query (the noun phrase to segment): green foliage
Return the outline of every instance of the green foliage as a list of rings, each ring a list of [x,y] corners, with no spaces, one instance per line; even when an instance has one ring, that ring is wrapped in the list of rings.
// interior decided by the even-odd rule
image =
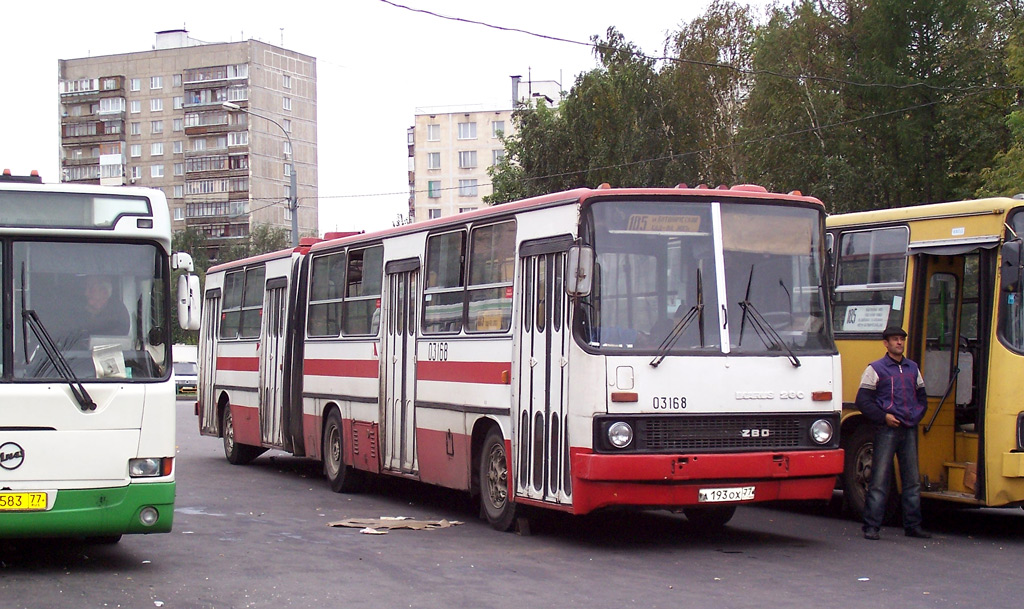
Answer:
[[[277,251],[289,248],[288,232],[284,229],[265,224],[257,224],[251,231],[248,237],[242,240],[220,248],[219,252],[218,263],[233,261],[248,257]]]
[[[599,67],[580,75],[557,108],[525,107],[514,112],[515,134],[506,139],[506,159],[491,170],[494,193],[487,201],[497,203],[557,190],[608,183],[618,187],[755,182],[777,191],[800,190],[823,199],[830,211],[848,211],[965,198],[975,194],[1024,190],[1024,112],[1014,105],[1024,80],[1022,0],[794,0],[790,5],[772,7],[763,23],[755,23],[750,8],[728,0],[714,0],[706,12],[667,37],[665,61],[649,58],[613,28],[594,40]]]

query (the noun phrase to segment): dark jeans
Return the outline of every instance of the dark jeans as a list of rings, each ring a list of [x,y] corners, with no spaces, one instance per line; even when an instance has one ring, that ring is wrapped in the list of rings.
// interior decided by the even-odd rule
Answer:
[[[906,530],[921,527],[922,522],[917,442],[917,427],[909,428],[902,426],[894,429],[884,425],[876,429],[874,440],[871,478],[866,499],[864,514],[864,528],[880,528],[883,520],[893,473],[893,457],[898,458],[902,487],[902,503],[903,525]]]

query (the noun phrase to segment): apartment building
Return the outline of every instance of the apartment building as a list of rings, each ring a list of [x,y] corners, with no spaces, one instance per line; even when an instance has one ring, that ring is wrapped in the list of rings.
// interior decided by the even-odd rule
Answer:
[[[185,30],[158,32],[153,50],[59,61],[59,79],[62,181],[111,185],[128,184],[162,189],[170,201],[174,229],[195,228],[207,234],[211,258],[216,260],[218,248],[247,237],[258,224],[283,229],[292,240],[292,213],[296,213],[299,236],[318,234],[316,59],[310,56],[255,40],[231,43],[203,43],[191,38]],[[291,173],[296,172],[296,209],[292,210]]]
[[[505,153],[501,136],[513,136],[512,107],[532,106],[542,98],[547,105],[557,105],[561,99],[561,85],[556,81],[522,81],[521,76],[512,76],[512,97],[508,105],[418,108],[413,126],[408,128],[409,184],[408,220],[415,221],[441,217],[474,210],[486,206],[482,199],[493,192],[488,169],[501,161]]]

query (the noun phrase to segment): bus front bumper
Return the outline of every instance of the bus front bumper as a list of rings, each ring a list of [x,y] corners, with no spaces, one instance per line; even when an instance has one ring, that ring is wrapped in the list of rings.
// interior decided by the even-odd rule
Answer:
[[[157,483],[135,483],[120,487],[58,491],[52,508],[44,511],[0,511],[0,538],[69,537],[100,537],[140,533],[167,533],[172,528],[175,494],[175,482]],[[139,520],[142,510],[148,507],[155,508],[159,516],[156,522],[148,527]]]
[[[597,454],[585,449],[574,449],[571,455],[573,513],[584,514],[600,508],[619,506],[666,508],[701,505],[706,506],[781,500],[828,500],[832,496],[836,476],[843,471],[844,454],[841,449],[723,454],[650,455]],[[716,489],[734,489],[753,486],[753,499],[710,503],[700,501]]]

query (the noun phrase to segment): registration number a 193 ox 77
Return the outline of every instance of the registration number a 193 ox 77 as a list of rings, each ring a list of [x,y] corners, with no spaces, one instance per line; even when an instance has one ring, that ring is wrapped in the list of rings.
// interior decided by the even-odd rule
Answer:
[[[754,499],[755,486],[748,486],[744,487],[738,487],[699,489],[698,501],[701,503],[745,501]]]

